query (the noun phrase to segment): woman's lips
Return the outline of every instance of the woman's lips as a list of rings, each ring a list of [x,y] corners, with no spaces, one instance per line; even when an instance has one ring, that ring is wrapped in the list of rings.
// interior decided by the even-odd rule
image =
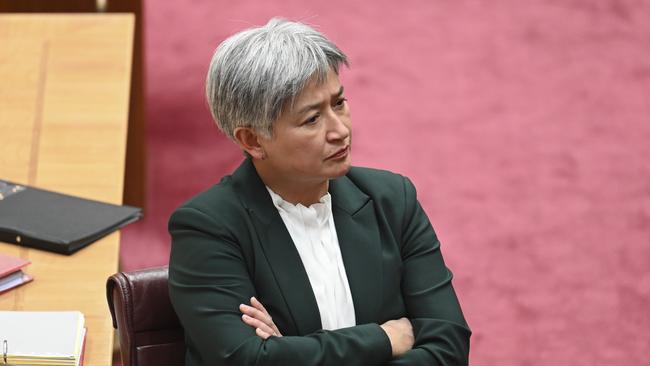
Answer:
[[[335,153],[326,158],[326,160],[336,160],[341,159],[347,156],[349,151],[349,145],[347,145],[347,146],[339,150]]]

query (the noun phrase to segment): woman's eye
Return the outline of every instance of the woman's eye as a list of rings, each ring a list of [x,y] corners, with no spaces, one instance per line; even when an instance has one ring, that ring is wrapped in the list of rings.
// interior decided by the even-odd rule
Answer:
[[[318,119],[319,115],[317,114],[313,116],[305,121],[303,124],[311,124],[315,123]]]
[[[339,107],[337,108],[343,107],[345,103],[348,100],[345,98],[341,98],[336,102],[335,107]]]

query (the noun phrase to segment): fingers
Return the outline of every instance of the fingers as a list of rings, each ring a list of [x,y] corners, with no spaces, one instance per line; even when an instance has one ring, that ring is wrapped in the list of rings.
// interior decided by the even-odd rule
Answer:
[[[267,335],[265,339],[272,335],[276,335],[273,329],[269,326],[263,322],[257,319],[251,317],[245,314],[241,316],[244,323],[256,329],[256,333],[260,336],[260,332]]]
[[[263,304],[254,297],[252,297],[251,300],[251,305],[252,305],[257,309],[263,313],[268,319],[270,323],[268,323],[273,329],[276,334],[276,335],[281,336],[279,330],[272,320],[272,318],[263,305]]]
[[[270,316],[261,302],[258,301],[255,297],[251,297],[250,301],[252,306],[259,310],[270,318]]]
[[[261,303],[255,297],[251,297],[251,304],[252,306],[244,304],[240,304],[239,309],[243,313],[242,318],[244,323],[256,329],[256,334],[262,338],[265,339],[271,336],[281,337],[282,335],[269,314]]]
[[[243,314],[247,315],[252,318],[254,318],[266,324],[267,324],[270,328],[273,323],[271,317],[264,313],[260,310],[251,306],[243,304],[240,305],[240,310]]]
[[[259,328],[256,329],[256,334],[261,338],[265,340],[271,336],[272,335],[266,332],[265,332]]]

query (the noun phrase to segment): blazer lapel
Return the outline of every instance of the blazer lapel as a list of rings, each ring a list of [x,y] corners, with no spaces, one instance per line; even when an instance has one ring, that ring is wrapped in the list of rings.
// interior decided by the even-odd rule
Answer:
[[[376,322],[378,318],[382,299],[382,282],[381,243],[378,225],[372,200],[355,185],[350,179],[346,176],[330,181],[329,191],[332,197],[334,218],[338,239],[355,308],[356,324],[363,324]]]
[[[234,183],[242,201],[250,213],[261,245],[294,323],[296,328],[296,334],[302,335],[311,333],[322,328],[318,307],[306,272],[296,248],[285,226],[264,185],[256,171],[250,159],[246,159],[233,175]]]

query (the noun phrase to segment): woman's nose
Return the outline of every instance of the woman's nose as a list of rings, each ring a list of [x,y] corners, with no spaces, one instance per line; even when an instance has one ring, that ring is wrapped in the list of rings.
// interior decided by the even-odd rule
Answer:
[[[332,113],[332,117],[330,118],[329,129],[327,135],[328,140],[332,141],[346,139],[349,135],[350,132],[349,123],[347,123],[347,117],[337,115],[336,113]]]

